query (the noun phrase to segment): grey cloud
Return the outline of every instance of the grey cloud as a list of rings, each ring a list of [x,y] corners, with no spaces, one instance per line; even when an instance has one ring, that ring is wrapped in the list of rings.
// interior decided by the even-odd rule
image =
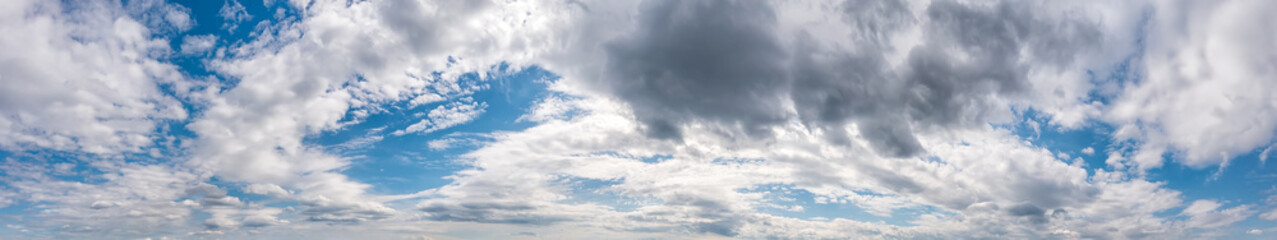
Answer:
[[[910,12],[906,2],[899,0],[847,0],[842,3],[844,18],[848,23],[858,28],[866,39],[873,40],[875,44],[884,44],[883,42],[889,33],[898,29],[917,20]]]
[[[775,17],[767,5],[756,1],[658,1],[646,6],[639,21],[639,29],[631,37],[613,42],[607,46],[608,58],[608,71],[614,81],[605,84],[621,98],[630,102],[639,118],[649,126],[650,135],[658,137],[680,138],[679,126],[698,117],[734,124],[753,130],[784,120],[782,105],[783,95],[775,90],[785,88],[783,60],[787,57],[770,27],[774,27]]]
[[[419,1],[394,0],[392,1],[386,1],[384,5],[378,9],[383,17],[381,20],[384,24],[396,30],[411,45],[409,45],[415,52],[422,52],[432,49],[437,40],[433,39],[439,35],[436,21],[432,21],[429,17],[423,14],[423,7]],[[383,61],[379,58],[371,58],[368,60],[377,61]],[[481,1],[467,1],[470,2],[483,2]]]
[[[660,223],[660,227],[628,229],[634,231],[650,231],[654,232],[678,230],[706,234],[713,234],[730,237],[739,236],[743,227],[756,221],[746,210],[733,207],[730,202],[722,197],[722,193],[707,192],[683,189],[669,189],[671,192],[658,196],[663,202],[658,206],[653,206],[632,213],[626,219],[642,223]]]
[[[246,217],[242,224],[245,227],[253,228],[270,226],[282,224],[280,220],[271,217],[257,216],[250,216]]]
[[[201,200],[201,204],[205,206],[236,206],[243,205],[243,202],[237,198],[232,196],[222,196],[214,197],[206,196]]]
[[[339,222],[354,223],[384,219],[393,216],[393,210],[384,207],[376,206],[364,206],[357,204],[321,204],[310,202],[301,202],[308,207],[300,212],[307,216],[306,221],[327,222],[341,223]]]
[[[1035,223],[1043,223],[1047,221],[1046,214],[1046,210],[1032,204],[1025,203],[1023,204],[1018,204],[1006,209],[1007,213],[1013,216],[1022,217],[1027,217]]]
[[[693,216],[710,221],[699,221],[691,227],[696,231],[704,233],[712,233],[730,237],[738,235],[738,230],[745,222],[742,216],[725,203],[705,196],[699,196],[688,194],[676,194],[672,197],[665,198],[665,204],[672,206],[690,206],[696,209]]]
[[[529,203],[512,201],[470,201],[466,202],[430,202],[422,205],[418,209],[429,214],[428,219],[439,221],[452,221],[496,223],[542,225],[571,220],[572,218],[539,212],[537,207]]]
[[[226,191],[221,189],[216,186],[209,184],[201,184],[186,190],[186,195],[202,195],[200,202],[202,206],[239,206],[244,204],[239,198],[227,195]]]
[[[204,227],[211,230],[226,229],[234,228],[240,224],[239,222],[230,219],[224,218],[218,218],[217,217],[206,219],[203,223]]]
[[[1008,110],[999,99],[1017,99],[1026,94],[1030,84],[1026,76],[1031,67],[1024,62],[1035,61],[1056,65],[1072,63],[1075,54],[1102,38],[1093,24],[1067,19],[1048,19],[1030,14],[1030,3],[1006,2],[988,6],[971,6],[940,0],[928,6],[923,16],[913,16],[904,3],[893,1],[850,1],[843,4],[844,20],[853,25],[853,46],[826,46],[811,40],[807,33],[780,32],[776,27],[777,18],[769,5],[750,1],[712,1],[678,2],[661,1],[651,4],[640,15],[637,30],[608,44],[605,87],[628,103],[653,137],[680,139],[680,128],[692,122],[707,121],[741,128],[754,136],[765,135],[767,128],[794,118],[786,107],[791,102],[800,120],[809,127],[824,129],[832,142],[848,143],[841,126],[854,122],[879,155],[899,157],[912,156],[924,151],[915,136],[915,132],[955,127],[976,127],[988,122],[991,115]],[[893,47],[884,41],[888,35],[914,24],[923,28],[922,44],[908,50],[902,65],[892,68],[883,54]],[[792,35],[796,43],[787,45],[781,40]]]

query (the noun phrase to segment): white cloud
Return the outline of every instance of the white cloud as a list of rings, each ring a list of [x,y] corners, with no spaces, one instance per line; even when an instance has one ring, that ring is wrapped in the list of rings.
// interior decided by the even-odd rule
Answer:
[[[135,236],[140,233],[161,233],[186,228],[185,221],[191,218],[193,212],[191,207],[199,204],[181,198],[186,197],[188,190],[196,187],[198,176],[168,166],[119,163],[101,163],[97,169],[103,173],[86,176],[97,181],[91,184],[54,178],[46,175],[56,170],[34,163],[22,163],[8,158],[0,170],[7,173],[24,172],[19,176],[12,175],[4,181],[16,193],[20,194],[22,201],[42,203],[37,207],[41,210],[34,217],[41,217],[41,221],[25,222],[28,226],[43,229],[62,229],[57,234],[66,238],[85,238],[100,237],[104,234],[111,233],[118,237]]]
[[[227,0],[218,12],[224,21],[222,28],[223,29],[233,33],[239,26],[239,24],[252,18],[252,17],[247,11],[245,7],[237,0]]]
[[[1265,163],[1270,156],[1272,150],[1274,146],[1277,146],[1277,143],[1266,148],[1262,151],[1260,153],[1258,157],[1260,161],[1261,165]]]
[[[446,138],[442,139],[432,140],[427,142],[427,146],[432,150],[437,151],[445,150],[451,148],[459,141],[455,139]]]
[[[8,207],[16,202],[15,200],[16,194],[10,191],[2,191],[4,192],[0,192],[0,208]]]
[[[188,35],[184,37],[180,47],[182,54],[187,54],[187,55],[204,53],[214,48],[216,45],[219,38],[217,35],[213,35]]]
[[[575,108],[573,105],[578,103],[576,101],[568,100],[555,96],[550,96],[542,99],[535,103],[530,111],[518,118],[517,121],[543,122],[556,119],[561,120],[567,118]]]
[[[1277,36],[1262,23],[1277,21],[1271,13],[1277,8],[1277,3],[1265,1],[1192,2],[1160,1],[1153,3],[1157,11],[1152,16],[1148,29],[1146,52],[1139,60],[1145,72],[1132,78],[1108,110],[1104,118],[1120,126],[1117,137],[1139,141],[1138,152],[1132,160],[1142,169],[1162,166],[1161,153],[1174,153],[1175,159],[1186,165],[1197,168],[1224,164],[1230,159],[1271,143],[1277,126],[1277,107],[1271,90],[1277,88],[1272,81],[1261,81],[1277,77],[1270,59],[1277,55],[1272,39]]]
[[[1273,209],[1275,210],[1271,210],[1259,215],[1259,218],[1266,220],[1277,220],[1277,209]]]
[[[1084,170],[1055,159],[1052,153],[1026,145],[1008,133],[991,129],[949,135],[926,135],[922,138],[938,161],[881,158],[850,153],[869,151],[862,142],[851,148],[822,143],[822,138],[799,128],[776,129],[778,140],[751,140],[719,136],[711,126],[690,129],[681,143],[648,139],[636,126],[641,125],[619,104],[593,99],[587,113],[567,121],[553,121],[519,132],[496,135],[496,141],[464,156],[477,168],[458,172],[453,183],[434,192],[434,197],[417,205],[431,220],[518,224],[553,224],[572,226],[583,223],[605,228],[750,237],[840,236],[850,231],[866,231],[889,236],[963,236],[996,230],[1022,232],[1025,238],[1043,237],[1053,233],[1039,232],[1027,222],[1042,222],[1057,225],[1056,232],[1119,237],[1129,230],[1169,237],[1181,230],[1160,228],[1169,220],[1152,215],[1180,205],[1179,193],[1139,179],[1107,179],[1103,172],[1091,177]],[[742,190],[770,184],[784,184],[827,198],[886,214],[902,209],[930,206],[955,215],[939,215],[916,227],[902,228],[838,218],[833,224],[759,214],[757,208],[767,205],[761,195]],[[572,200],[575,190],[614,196],[636,205],[633,211],[618,211]],[[607,180],[618,183],[582,189],[582,181]],[[667,154],[672,157],[656,162],[642,162],[639,158]]]
[[[149,20],[129,17],[119,3],[109,1],[84,3],[63,15],[66,6],[56,1],[5,1],[0,8],[4,13],[0,31],[11,33],[0,37],[0,62],[8,62],[0,68],[0,123],[0,148],[11,150],[46,149],[109,154],[124,152],[139,152],[144,147],[152,145],[152,134],[163,121],[184,119],[188,115],[176,99],[161,92],[158,85],[184,81],[174,66],[158,60],[169,50],[167,40],[153,37],[154,31],[144,24]]]
[[[1250,205],[1242,205],[1226,209],[1219,209],[1222,205],[1212,200],[1197,200],[1181,211],[1181,214],[1191,217],[1186,223],[1189,227],[1198,228],[1215,228],[1229,225],[1244,220],[1254,214]]]
[[[440,105],[429,112],[426,116],[427,118],[420,121],[409,126],[405,129],[396,131],[391,134],[396,135],[402,135],[412,133],[429,133],[470,122],[478,118],[485,110],[488,104],[480,102],[466,102],[456,102],[446,105]]]
[[[271,184],[250,184],[243,189],[244,192],[248,193],[278,197],[286,197],[290,195],[290,192],[277,185]]]

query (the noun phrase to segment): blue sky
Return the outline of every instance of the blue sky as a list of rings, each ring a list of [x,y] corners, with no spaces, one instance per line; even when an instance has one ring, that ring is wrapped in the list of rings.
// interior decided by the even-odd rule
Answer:
[[[17,1],[0,3],[0,90],[0,235],[15,239],[720,239],[1267,239],[1277,232],[1277,172],[1268,166],[1277,131],[1273,33],[1265,29],[1277,4],[1261,1],[1186,2],[924,1],[454,1],[383,0],[361,1]]]

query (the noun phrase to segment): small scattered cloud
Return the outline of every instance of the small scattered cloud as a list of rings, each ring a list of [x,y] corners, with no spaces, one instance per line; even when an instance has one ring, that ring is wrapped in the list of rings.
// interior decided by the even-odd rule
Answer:
[[[252,16],[247,11],[246,7],[241,4],[238,0],[226,0],[224,4],[218,12],[219,16],[221,16],[224,22],[221,28],[230,32],[235,32],[241,23],[252,18]]]
[[[184,37],[180,48],[183,55],[192,55],[205,53],[213,49],[217,44],[219,37],[216,35],[189,35]]]
[[[461,101],[439,106],[430,111],[426,116],[427,118],[411,125],[404,129],[393,132],[392,135],[403,135],[413,133],[430,133],[470,122],[476,119],[484,112],[487,107],[487,103],[477,102]]]

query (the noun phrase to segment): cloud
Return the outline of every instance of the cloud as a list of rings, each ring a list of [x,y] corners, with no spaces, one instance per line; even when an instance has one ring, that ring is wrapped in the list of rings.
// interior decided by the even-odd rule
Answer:
[[[632,103],[638,116],[643,118],[653,136],[665,138],[680,138],[679,129],[683,123],[698,115],[717,120],[733,121],[747,128],[758,128],[765,124],[773,124],[783,120],[781,96],[775,89],[784,87],[784,70],[780,61],[787,57],[777,38],[769,28],[774,26],[774,15],[765,3],[717,1],[697,2],[655,1],[645,7],[638,19],[638,30],[605,46],[610,82],[603,83],[613,90],[617,96]]]
[[[1038,91],[1030,75],[1074,65],[1075,53],[1098,47],[1099,30],[1091,20],[1029,13],[1038,4],[1005,2],[986,7],[939,1],[917,10],[906,9],[905,4],[890,1],[871,6],[883,9],[881,18],[857,14],[857,2],[846,2],[845,10],[829,14],[845,20],[838,32],[849,41],[833,40],[817,32],[826,29],[799,24],[790,18],[802,18],[775,10],[802,11],[801,7],[730,1],[693,2],[655,1],[643,4],[633,31],[619,34],[603,43],[604,57],[580,56],[591,61],[604,61],[601,77],[582,77],[629,104],[653,137],[679,139],[681,128],[703,121],[739,128],[756,137],[768,135],[766,128],[797,120],[812,128],[822,128],[833,142],[847,142],[842,126],[854,122],[880,155],[901,157],[914,156],[924,151],[914,134],[919,131],[975,127],[1010,116],[1009,102],[1026,102],[1030,92]],[[922,31],[910,45],[898,46],[885,39],[911,31]],[[1064,81],[1083,81],[1079,78]]]
[[[219,15],[224,21],[222,28],[223,29],[233,33],[239,26],[239,24],[254,17],[249,14],[244,6],[237,0],[227,0],[218,12]]]
[[[1181,211],[1181,214],[1191,217],[1186,224],[1190,227],[1199,228],[1215,228],[1229,225],[1244,220],[1254,214],[1250,205],[1242,205],[1226,209],[1219,209],[1222,205],[1212,200],[1197,200]]]
[[[427,114],[427,118],[420,121],[409,126],[405,129],[393,132],[392,135],[402,135],[410,133],[429,133],[459,125],[472,121],[477,118],[485,111],[487,104],[480,102],[455,102],[445,106],[441,105],[432,110]]]
[[[253,184],[246,186],[243,190],[244,192],[249,193],[262,195],[266,195],[276,197],[285,197],[291,195],[290,192],[277,185],[271,184]]]
[[[951,236],[989,232],[1018,232],[1023,235],[986,235],[995,236],[1045,237],[1053,233],[1036,225],[1053,226],[1081,235],[1118,237],[1130,231],[1141,231],[1156,236],[1168,236],[1182,230],[1159,228],[1167,219],[1152,215],[1180,205],[1180,194],[1144,180],[1105,180],[1103,171],[1091,177],[1086,171],[1056,159],[1053,153],[1027,145],[1008,133],[992,129],[964,131],[954,135],[921,135],[935,161],[899,160],[850,153],[870,151],[862,137],[853,134],[853,146],[831,145],[802,127],[774,128],[776,140],[744,140],[719,137],[713,128],[690,128],[683,132],[684,139],[680,144],[650,138],[636,127],[643,124],[620,104],[581,99],[584,114],[565,121],[551,121],[524,131],[495,135],[495,141],[463,156],[476,168],[458,172],[450,183],[416,206],[431,220],[561,226],[585,223],[628,232],[679,232],[738,237],[837,236],[848,231],[906,237]],[[924,205],[949,214],[904,230],[898,227],[840,219],[834,224],[778,217],[757,212],[764,204],[759,194],[744,190],[774,184],[789,185],[821,197],[891,215],[901,209],[918,209]],[[590,201],[582,203],[576,191],[615,197],[634,204],[631,210],[601,208]],[[645,156],[671,156],[656,162],[644,161]]]
[[[32,1],[9,1],[4,4],[4,24],[0,24],[0,30],[11,33],[0,38],[0,61],[6,62],[0,71],[0,111],[5,113],[0,118],[0,148],[12,151],[43,149],[109,154],[125,152],[140,152],[143,147],[151,146],[158,125],[167,121],[186,119],[187,113],[176,98],[160,91],[159,85],[185,81],[176,67],[160,60],[169,49],[167,41],[154,35],[158,32],[147,24],[172,24],[181,27],[186,16],[180,7],[170,7],[161,2],[148,5],[146,1],[132,2],[128,9],[114,1],[95,2],[65,6],[60,2]],[[168,9],[168,13],[145,11],[141,19],[128,16],[128,10],[138,9],[144,6]]]
[[[22,176],[10,175],[4,179],[6,185],[21,196],[20,200],[24,202],[40,202],[39,212],[33,216],[41,218],[39,222],[25,222],[29,227],[47,230],[58,230],[56,235],[68,238],[89,238],[106,234],[122,238],[128,236],[140,237],[138,233],[165,233],[184,228],[185,221],[193,216],[192,206],[199,205],[189,200],[182,200],[189,189],[196,187],[198,176],[163,165],[120,164],[116,163],[101,164],[96,170],[102,173],[85,177],[96,181],[92,184],[55,178],[47,175],[55,170],[36,163],[27,163],[6,159],[2,171],[8,173],[25,172]]]
[[[1269,211],[1259,215],[1259,218],[1266,220],[1277,220],[1277,210],[1271,210]]]
[[[304,6],[306,17],[279,19],[261,28],[253,41],[228,49],[228,56],[212,60],[209,67],[223,76],[238,80],[236,85],[207,100],[204,114],[186,126],[198,136],[192,144],[191,164],[231,181],[279,186],[293,193],[289,199],[300,203],[300,213],[315,221],[359,222],[386,218],[397,212],[364,192],[370,185],[356,182],[337,172],[348,165],[347,159],[326,153],[321,148],[304,143],[304,137],[321,131],[339,129],[360,119],[343,120],[348,112],[364,108],[375,108],[380,104],[429,96],[459,97],[473,91],[473,87],[458,83],[457,76],[512,58],[496,57],[479,66],[472,62],[452,64],[445,49],[464,49],[471,41],[460,41],[461,36],[421,33],[420,24],[443,21],[460,21],[471,16],[463,11],[444,11],[422,15],[423,9],[437,9],[436,3],[408,1],[346,3],[340,2],[318,2]],[[483,111],[484,103],[467,102],[436,109],[426,124],[413,131],[433,131],[468,121]],[[448,32],[467,30],[465,26],[443,28]],[[451,44],[426,47],[420,43]],[[377,15],[365,15],[369,11],[386,13]],[[443,4],[466,4],[459,2],[439,2]],[[475,10],[484,9],[477,4]],[[274,190],[265,193],[280,193]]]
[[[570,117],[574,111],[575,108],[566,100],[560,97],[554,96],[541,99],[525,114],[519,117],[516,121],[523,122],[523,121],[542,122],[553,120],[561,120]]]
[[[1171,153],[1177,161],[1185,165],[1198,168],[1226,164],[1230,159],[1272,143],[1277,124],[1277,108],[1271,104],[1274,96],[1266,91],[1275,87],[1271,81],[1255,81],[1273,78],[1273,65],[1267,61],[1277,54],[1272,49],[1273,35],[1266,24],[1248,24],[1274,22],[1273,16],[1265,13],[1277,8],[1277,4],[1263,1],[1238,1],[1199,3],[1157,2],[1152,5],[1157,9],[1150,19],[1144,52],[1140,59],[1142,73],[1127,82],[1106,112],[1105,119],[1120,126],[1114,137],[1139,142],[1130,160],[1141,169],[1162,167],[1163,153]]]
[[[182,54],[190,55],[204,53],[212,49],[216,46],[219,37],[216,35],[188,35],[184,37],[180,48]]]
[[[181,32],[189,29],[195,25],[194,21],[190,16],[190,9],[178,4],[172,4],[163,0],[141,0],[137,1],[127,1],[123,6],[127,13],[135,19],[149,27],[153,31],[160,33],[166,33]],[[73,9],[80,6],[74,4],[67,6]],[[119,2],[112,2],[107,5],[119,4]]]

